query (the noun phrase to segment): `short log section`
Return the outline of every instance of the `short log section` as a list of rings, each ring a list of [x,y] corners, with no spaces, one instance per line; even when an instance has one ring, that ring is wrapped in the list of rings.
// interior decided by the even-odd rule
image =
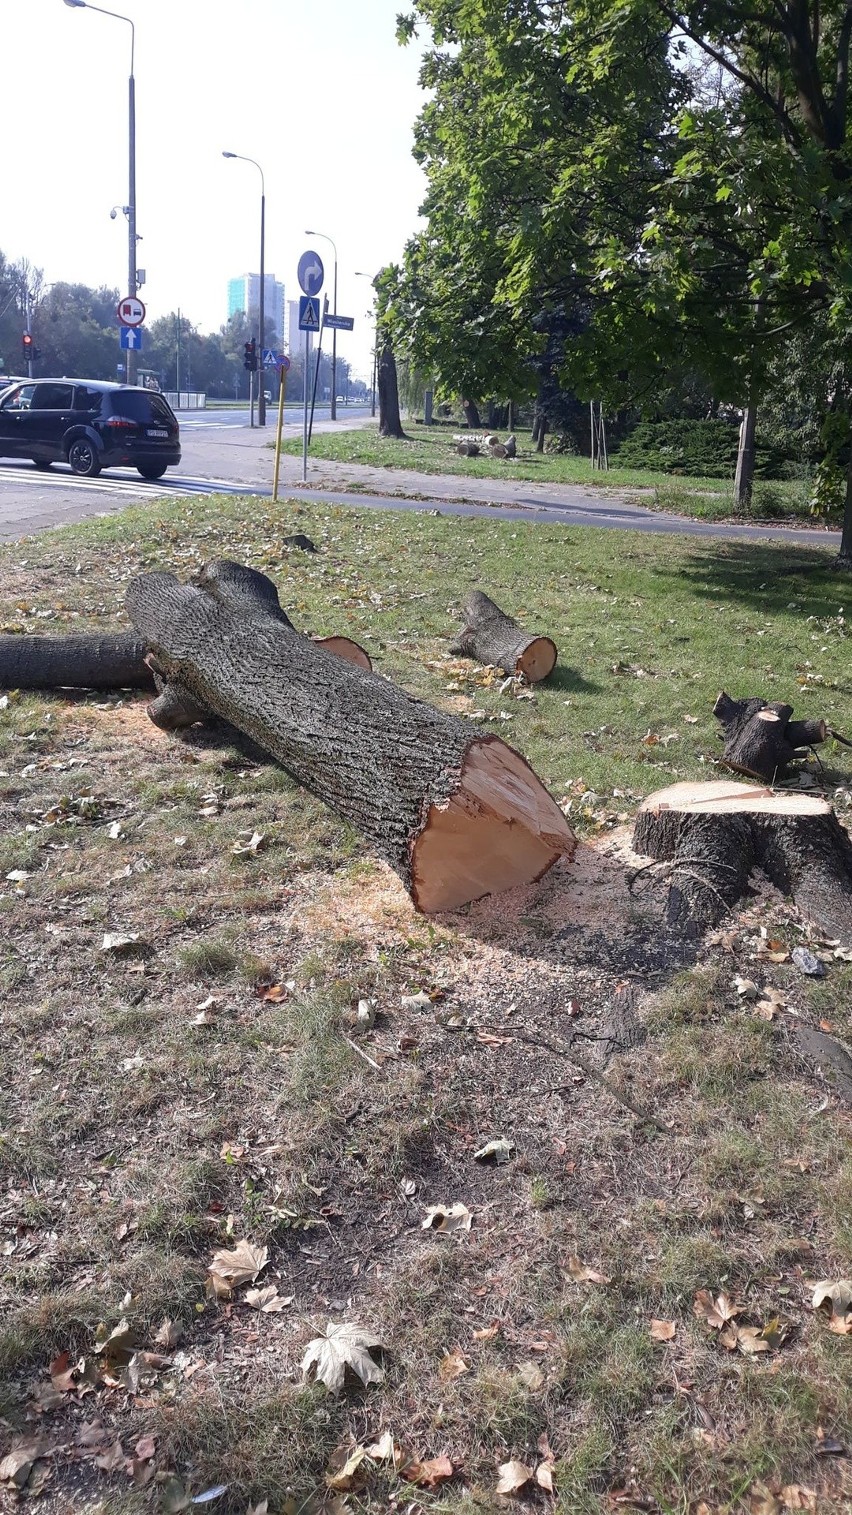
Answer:
[[[852,943],[852,842],[825,799],[805,793],[783,792],[734,782],[717,781],[702,783],[679,783],[650,795],[639,808],[632,843],[637,853],[669,864],[667,911],[669,924],[694,938],[719,921],[745,891],[751,871],[757,866],[784,895],[792,897],[805,918],[821,931],[847,945]]]
[[[530,683],[540,682],[548,677],[553,670],[558,656],[556,645],[549,637],[528,633],[483,592],[477,590],[470,593],[463,605],[466,623],[450,650],[455,655],[470,657],[483,664],[500,667],[509,675],[523,674]]]
[[[137,688],[148,689],[154,688],[154,676],[145,662],[145,644],[133,633],[112,634],[28,635],[0,635],[0,689],[86,688],[91,689]]]
[[[227,720],[256,741],[301,782],[350,821],[402,878],[418,909],[427,912],[453,910],[477,898],[537,880],[561,857],[572,855],[576,842],[559,807],[521,756],[497,737],[475,735],[467,722],[413,698],[388,681],[327,652],[292,630],[269,580],[236,564],[215,565],[191,585],[182,585],[168,573],[145,574],[128,586],[127,609],[138,634],[150,648],[159,674],[185,698]]]

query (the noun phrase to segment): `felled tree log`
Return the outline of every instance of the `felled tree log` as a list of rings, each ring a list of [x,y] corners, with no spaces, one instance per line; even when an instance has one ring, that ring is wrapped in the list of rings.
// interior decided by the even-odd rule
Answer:
[[[94,689],[132,688],[154,688],[154,675],[145,662],[145,644],[133,633],[105,634],[75,634],[66,635],[0,635],[0,687],[7,689],[89,688]]]
[[[218,565],[192,585],[182,585],[169,573],[144,574],[126,592],[129,616],[168,682],[251,737],[304,784],[349,820],[400,875],[419,910],[451,910],[479,897],[538,879],[561,855],[571,855],[576,843],[561,811],[522,757],[497,737],[475,735],[467,722],[418,701],[384,679],[330,655],[293,631],[262,576],[234,565]]]
[[[475,457],[479,455],[480,447],[476,442],[462,441],[457,446],[456,450],[459,455],[469,457]]]
[[[667,917],[673,927],[695,937],[720,920],[745,891],[752,868],[758,867],[782,893],[793,898],[804,916],[820,930],[847,943],[852,942],[852,841],[825,800],[803,792],[782,792],[734,782],[718,781],[702,783],[681,782],[651,795],[641,805],[634,828],[633,845],[635,852],[669,863]]]
[[[829,733],[826,723],[821,720],[792,721],[792,706],[781,703],[768,703],[761,699],[735,700],[722,690],[717,699],[713,713],[719,720],[725,733],[725,746],[722,762],[732,770],[770,783],[783,776],[790,763],[806,756],[806,748],[825,741]]]
[[[531,683],[546,679],[554,668],[557,658],[557,647],[550,638],[527,633],[514,619],[506,614],[482,591],[471,591],[462,607],[467,621],[450,651],[455,655],[470,657],[484,664],[498,666],[511,675],[523,673]]]

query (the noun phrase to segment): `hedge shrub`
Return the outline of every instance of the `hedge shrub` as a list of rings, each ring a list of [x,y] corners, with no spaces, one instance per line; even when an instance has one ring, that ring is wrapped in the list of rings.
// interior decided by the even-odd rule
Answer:
[[[666,419],[659,421],[640,422],[610,453],[617,466],[715,478],[733,478],[736,466],[739,430],[737,424],[719,420]],[[787,458],[780,448],[766,444],[758,438],[755,471],[758,478],[776,478],[788,476]]]

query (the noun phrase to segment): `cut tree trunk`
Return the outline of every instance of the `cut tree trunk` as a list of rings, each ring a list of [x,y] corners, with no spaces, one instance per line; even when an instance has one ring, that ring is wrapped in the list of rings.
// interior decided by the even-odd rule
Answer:
[[[0,636],[0,687],[7,689],[89,688],[94,689],[135,688],[150,689],[154,687],[154,675],[145,662],[145,644],[133,633],[112,634],[74,634],[62,636],[8,635]]]
[[[137,631],[151,648],[158,668],[180,692],[241,729],[366,836],[377,851],[399,873],[419,910],[452,910],[478,897],[537,880],[560,856],[572,854],[576,843],[561,811],[522,757],[497,737],[474,735],[468,722],[419,702],[383,678],[332,656],[293,631],[262,575],[221,564],[214,575],[202,574],[196,584],[183,586],[169,573],[144,574],[129,586],[126,606]]]
[[[378,364],[377,381],[379,404],[379,435],[396,439],[403,439],[405,435],[400,416],[397,370],[393,350],[389,340],[385,338],[380,348]]]
[[[792,721],[792,706],[781,703],[768,703],[761,699],[734,700],[725,691],[721,691],[715,703],[713,713],[719,720],[725,733],[725,747],[721,762],[733,771],[771,783],[784,775],[790,763],[807,755],[805,749],[826,740],[830,733],[825,722],[821,720]]]
[[[557,662],[557,647],[550,638],[527,632],[481,591],[471,591],[462,607],[467,621],[451,650],[452,654],[473,658],[483,664],[498,666],[510,675],[523,674],[531,684],[548,678]]]
[[[481,430],[481,425],[480,414],[476,403],[470,399],[463,398],[461,402],[463,411],[468,428],[472,430]]]
[[[479,455],[480,449],[478,443],[471,441],[461,441],[456,448],[457,454],[461,456],[471,457],[475,457]]]
[[[744,411],[740,429],[734,487],[734,501],[736,505],[746,509],[751,505],[756,457],[756,430],[757,408],[754,403],[749,403]]]
[[[852,841],[825,800],[805,793],[783,792],[733,782],[717,781],[701,783],[682,782],[650,795],[639,809],[633,835],[634,851],[669,864],[667,911],[669,924],[693,938],[719,921],[744,893],[752,869],[757,866],[782,893],[792,897],[803,915],[817,928],[849,945],[852,940]]]

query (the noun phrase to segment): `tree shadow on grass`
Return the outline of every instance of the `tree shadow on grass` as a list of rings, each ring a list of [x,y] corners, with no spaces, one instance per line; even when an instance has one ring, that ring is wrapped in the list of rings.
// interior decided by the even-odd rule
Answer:
[[[776,614],[792,609],[797,595],[807,596],[807,614],[821,616],[833,616],[852,590],[852,575],[835,569],[836,548],[828,543],[823,547],[804,546],[795,543],[735,541],[723,543],[716,541],[694,550],[684,559],[669,567],[663,563],[657,571],[660,575],[687,585],[700,599],[716,599],[720,594],[750,608]]]

